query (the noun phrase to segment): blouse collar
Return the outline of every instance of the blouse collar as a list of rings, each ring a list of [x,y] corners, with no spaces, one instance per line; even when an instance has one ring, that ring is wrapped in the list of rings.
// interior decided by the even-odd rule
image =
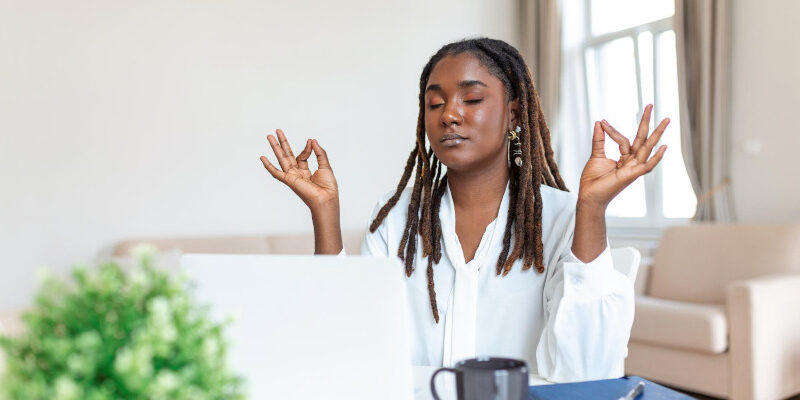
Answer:
[[[441,220],[442,235],[444,242],[444,250],[454,266],[464,266],[466,265],[462,249],[458,240],[455,228],[455,210],[450,188],[450,184],[448,180],[441,204],[440,216]],[[510,195],[510,178],[507,183],[497,216],[493,221],[488,224],[474,258],[471,262],[476,261],[479,270],[486,263],[484,259],[491,251],[490,251],[502,238],[507,221],[509,197]],[[483,242],[488,240],[488,244]]]

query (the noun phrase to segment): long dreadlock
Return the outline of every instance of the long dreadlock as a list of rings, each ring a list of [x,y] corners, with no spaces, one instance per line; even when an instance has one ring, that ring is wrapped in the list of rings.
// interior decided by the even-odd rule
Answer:
[[[419,108],[416,137],[416,145],[409,155],[404,172],[394,194],[380,210],[370,226],[370,233],[375,231],[398,201],[416,165],[415,179],[407,212],[406,225],[399,246],[397,256],[404,262],[406,275],[410,276],[414,270],[417,234],[420,233],[424,256],[429,258],[426,272],[430,304],[435,322],[439,322],[433,278],[433,266],[441,260],[441,225],[439,217],[440,202],[447,184],[447,174],[441,175],[441,163],[433,153],[432,147],[425,148],[425,115],[424,96],[429,77],[435,65],[444,57],[467,53],[476,57],[489,72],[503,82],[507,101],[519,98],[521,131],[518,135],[521,145],[523,165],[519,168],[512,164],[509,209],[502,249],[496,265],[496,274],[506,276],[517,259],[523,258],[523,271],[534,265],[539,274],[544,271],[541,220],[542,200],[540,190],[542,184],[568,191],[559,173],[551,148],[550,133],[541,109],[540,100],[527,64],[515,48],[503,41],[486,38],[463,39],[446,45],[433,55],[423,69],[420,79]],[[512,227],[515,240],[511,248]]]

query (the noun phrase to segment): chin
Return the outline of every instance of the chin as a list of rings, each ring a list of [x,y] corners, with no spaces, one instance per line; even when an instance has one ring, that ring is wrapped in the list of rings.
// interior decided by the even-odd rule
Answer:
[[[474,160],[470,158],[463,155],[447,154],[443,154],[441,158],[438,154],[437,157],[442,164],[447,167],[447,170],[458,171],[469,170],[474,163]]]

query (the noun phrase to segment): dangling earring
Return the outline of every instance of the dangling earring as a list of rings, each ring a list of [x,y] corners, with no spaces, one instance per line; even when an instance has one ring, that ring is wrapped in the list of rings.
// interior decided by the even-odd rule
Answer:
[[[509,130],[508,134],[508,138],[512,143],[515,147],[515,149],[513,149],[514,161],[517,166],[520,167],[522,166],[522,160],[521,156],[522,154],[521,147],[521,143],[517,133],[521,132],[521,127],[518,125],[514,131]]]

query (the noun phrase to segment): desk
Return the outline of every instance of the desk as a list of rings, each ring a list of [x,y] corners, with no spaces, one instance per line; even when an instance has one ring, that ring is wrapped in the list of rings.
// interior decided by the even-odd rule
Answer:
[[[414,385],[414,400],[432,400],[433,398],[430,392],[430,376],[440,367],[420,366],[414,366],[412,369]],[[455,399],[455,378],[452,374],[444,373],[437,376],[437,389],[440,395],[444,399]],[[541,377],[531,374],[529,377],[529,386],[543,385],[554,383],[548,381]]]

